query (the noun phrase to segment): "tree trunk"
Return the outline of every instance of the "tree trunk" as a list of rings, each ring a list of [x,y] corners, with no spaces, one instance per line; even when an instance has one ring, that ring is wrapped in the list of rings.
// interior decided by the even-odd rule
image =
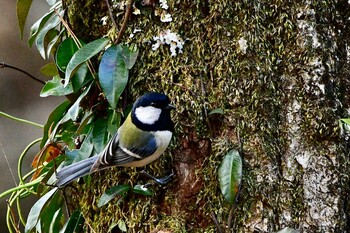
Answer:
[[[232,222],[234,232],[273,232],[288,226],[302,232],[344,232],[350,230],[349,179],[350,170],[348,138],[343,135],[338,119],[348,117],[349,101],[349,67],[350,14],[348,1],[263,1],[234,1],[230,0],[214,1],[168,1],[169,9],[157,1],[136,1],[133,11],[140,10],[141,14],[131,14],[121,43],[137,44],[140,52],[139,57],[132,71],[127,92],[130,102],[143,93],[151,90],[168,94],[178,109],[173,117],[176,123],[176,133],[171,147],[161,159],[146,168],[152,174],[163,176],[174,170],[176,176],[172,183],[164,187],[153,185],[155,193],[152,197],[129,195],[120,202],[117,198],[106,207],[96,208],[97,200],[105,190],[119,183],[145,183],[149,181],[138,175],[136,169],[126,168],[117,168],[95,174],[91,185],[79,187],[79,191],[72,191],[72,200],[76,200],[84,215],[88,232],[105,232],[114,223],[125,223],[129,232],[211,232],[217,232],[218,225],[224,230],[227,223],[230,207],[225,201],[220,191],[218,181],[218,166],[229,149],[243,147],[243,173],[241,191]],[[107,31],[110,38],[115,39],[123,22],[124,10],[118,9],[119,5],[113,9],[118,28],[114,27],[109,18],[105,26],[100,22],[101,17],[109,13],[104,1],[90,0],[66,1],[68,8],[68,21],[79,37],[88,40],[105,35]],[[184,42],[181,54],[178,43],[174,53],[167,44],[160,44],[157,49],[155,36],[168,35],[166,30],[177,34]],[[208,114],[212,109],[223,108],[224,114]],[[160,11],[164,17],[171,15],[172,22],[161,22]]]

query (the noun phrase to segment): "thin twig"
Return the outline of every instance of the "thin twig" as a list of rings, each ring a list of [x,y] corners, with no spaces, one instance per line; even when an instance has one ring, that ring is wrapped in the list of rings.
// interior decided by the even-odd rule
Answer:
[[[215,225],[217,229],[217,231],[218,233],[222,233],[222,230],[220,225],[217,219],[216,218],[216,217],[213,211],[210,212],[212,213],[210,213]]]
[[[13,69],[22,73],[26,75],[30,78],[44,85],[45,85],[45,82],[39,79],[27,72],[20,68],[7,64],[4,62],[0,62],[0,68],[8,68]]]
[[[232,227],[232,222],[234,211],[236,205],[234,203],[231,207],[229,214],[228,221],[228,230],[230,231]]]
[[[135,1],[131,0],[130,1],[128,5],[127,4],[127,8],[124,18],[124,20],[121,27],[116,40],[115,44],[119,44],[124,33],[126,29],[129,18],[131,14],[133,2]]]
[[[113,16],[113,11],[110,5],[109,0],[105,0],[105,2],[106,2],[110,17],[115,28],[116,28],[117,30],[118,26]]]

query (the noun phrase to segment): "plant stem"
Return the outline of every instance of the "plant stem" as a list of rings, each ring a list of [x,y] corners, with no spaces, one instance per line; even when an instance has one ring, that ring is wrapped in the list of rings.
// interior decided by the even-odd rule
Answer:
[[[3,116],[9,118],[9,119],[24,123],[34,126],[41,128],[45,127],[44,126],[40,124],[34,122],[19,118],[13,116],[8,114],[1,111],[0,112],[0,116]]]
[[[22,174],[22,165],[23,159],[25,155],[31,147],[42,140],[42,138],[39,138],[35,140],[28,145],[24,150],[20,156],[18,160],[18,163],[17,170],[20,183],[20,184],[24,184],[24,180]]]
[[[11,193],[16,191],[19,190],[26,188],[28,188],[37,184],[41,182],[42,179],[37,179],[33,181],[22,185],[20,185],[11,189],[9,189],[4,192],[0,194],[0,199]]]
[[[230,233],[230,231],[232,227],[232,222],[235,206],[235,204],[233,204],[230,210],[229,216],[228,219],[228,230]]]
[[[17,67],[7,64],[4,62],[0,62],[0,68],[9,68],[20,72],[26,75],[37,82],[41,83],[41,84],[45,85],[45,82],[37,78],[25,71]]]

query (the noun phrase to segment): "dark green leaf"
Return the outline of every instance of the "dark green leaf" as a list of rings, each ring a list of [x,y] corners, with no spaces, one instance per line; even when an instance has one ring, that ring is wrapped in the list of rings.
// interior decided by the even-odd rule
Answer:
[[[122,195],[124,194],[131,189],[131,186],[129,185],[118,185],[109,189],[103,194],[102,195],[97,205],[99,207],[101,207],[109,202],[118,195]]]
[[[153,191],[144,185],[135,185],[133,189],[133,192],[141,195],[147,196],[151,196],[155,193]]]
[[[68,38],[61,42],[57,49],[55,58],[57,66],[62,72],[65,72],[68,64],[75,52],[79,50],[78,46],[76,44],[72,38]],[[80,42],[81,44],[85,44],[81,41]]]
[[[138,54],[139,51],[138,50],[136,46],[128,47],[130,46],[122,45],[118,45],[121,46],[123,50],[123,54],[125,61],[126,67],[129,69],[131,69],[134,65],[136,61]]]
[[[16,9],[17,7],[17,15],[18,23],[20,31],[20,37],[22,40],[23,36],[23,33],[26,20],[27,16],[31,6],[32,2],[32,0],[17,0]]]
[[[62,208],[61,208],[59,209],[58,209],[52,217],[52,219],[49,230],[48,232],[52,233],[56,232],[60,232],[59,231],[61,227],[62,210]]]
[[[49,232],[53,218],[57,211],[61,209],[63,205],[63,198],[59,192],[56,192],[50,199],[45,206],[45,208],[43,208],[40,219],[40,223],[42,232]]]
[[[84,220],[82,215],[80,211],[76,210],[71,216],[63,228],[60,232],[65,233],[76,233],[83,232],[83,226]]]
[[[107,49],[103,55],[99,67],[99,72],[98,70],[100,84],[105,95],[112,109],[115,109],[120,96],[124,90],[127,84],[129,72],[125,62],[125,58],[129,55],[124,51],[123,46],[119,45],[113,45]]]
[[[48,34],[48,35],[45,39],[45,44],[47,44],[46,55],[48,57],[50,57],[51,54],[54,55],[57,45],[57,42],[62,38],[62,34],[64,31],[65,30],[59,31],[56,29],[51,29]]]
[[[43,148],[48,138],[48,135],[50,127],[54,128],[56,124],[60,121],[64,114],[67,110],[70,104],[70,102],[69,101],[65,101],[53,110],[49,116],[47,122],[44,127],[44,132],[42,142],[41,140],[40,148]]]
[[[223,160],[218,172],[220,172],[218,174],[220,186],[221,191],[227,202],[233,205],[236,199],[236,196],[239,190],[242,174],[242,161],[238,151],[234,150],[230,150],[226,155]]]
[[[80,89],[86,85],[86,84],[90,83],[93,79],[93,78],[90,72],[88,72],[88,67],[86,63],[84,63],[79,67],[74,75],[71,80],[71,83],[73,87],[74,92],[76,93],[82,90]]]
[[[65,87],[64,86],[62,82],[63,80],[57,75],[53,77],[53,79],[47,82],[46,83],[40,93],[41,98],[42,97],[53,96],[64,96],[73,93],[73,89],[72,84],[69,85]]]
[[[47,76],[53,77],[52,76],[58,75],[58,71],[56,66],[55,63],[51,62],[52,63],[49,63],[44,66],[40,69],[41,73]]]
[[[108,133],[107,129],[108,121],[106,118],[98,118],[94,124],[93,131],[92,136],[93,134],[92,141],[96,152],[98,153],[102,151],[106,145],[108,141]]]
[[[85,62],[98,53],[108,44],[109,40],[105,38],[101,38],[91,42],[85,45],[75,53],[69,62],[66,69],[65,77],[65,81],[64,86],[68,85],[70,79],[74,74],[79,67]]]
[[[107,128],[110,135],[115,135],[120,125],[121,121],[121,113],[116,111],[112,109],[111,108],[108,112],[109,117],[108,118],[108,128]]]
[[[31,47],[35,40],[37,36],[39,31],[41,31],[41,30],[46,23],[55,12],[54,11],[50,11],[50,12],[46,14],[37,21],[31,28],[30,34],[28,42],[29,46]]]
[[[25,228],[25,232],[30,232],[36,225],[39,220],[40,216],[45,205],[55,193],[57,190],[57,188],[54,188],[51,190],[39,199],[32,207],[28,215],[28,216]]]

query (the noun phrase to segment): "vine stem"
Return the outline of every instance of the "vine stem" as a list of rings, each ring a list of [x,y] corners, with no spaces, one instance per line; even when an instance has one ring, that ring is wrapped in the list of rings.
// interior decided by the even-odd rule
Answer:
[[[41,182],[42,179],[37,179],[33,181],[22,185],[20,185],[11,189],[9,189],[4,192],[0,194],[0,199],[13,192],[26,188],[28,188],[37,184]]]
[[[20,118],[18,118],[8,114],[1,111],[0,112],[0,116],[3,116],[9,118],[9,119],[24,123],[34,126],[41,128],[45,127],[44,126],[40,124],[30,121]]]

